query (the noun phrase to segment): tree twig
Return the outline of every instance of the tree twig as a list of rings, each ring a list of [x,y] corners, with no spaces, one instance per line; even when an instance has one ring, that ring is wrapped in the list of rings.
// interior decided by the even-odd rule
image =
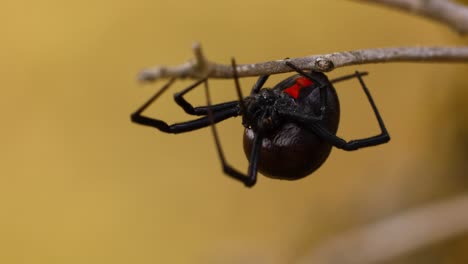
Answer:
[[[464,233],[468,232],[468,195],[466,194],[458,197],[420,207],[398,215],[384,219],[383,221],[370,225],[355,229],[331,239],[312,251],[299,262],[299,264],[313,263],[332,264],[365,264],[388,260],[425,246],[451,238]]]
[[[353,0],[356,1],[380,4],[406,11],[438,21],[447,25],[462,34],[468,34],[468,7],[450,0]]]
[[[327,72],[339,67],[354,65],[374,63],[393,62],[468,62],[468,47],[464,46],[458,47],[395,47],[370,49],[331,53],[332,54],[315,55],[299,58],[287,59],[303,70],[311,70],[323,72]],[[171,67],[160,66],[143,70],[138,77],[142,81],[153,81],[162,78],[168,78],[172,77],[183,78],[200,78],[206,76],[212,78],[233,78],[233,71],[231,65],[227,65],[211,62],[203,55],[200,45],[194,44],[193,49],[196,59],[180,65]],[[256,76],[289,72],[294,71],[285,64],[286,59],[259,63],[238,65],[237,70],[239,77]]]

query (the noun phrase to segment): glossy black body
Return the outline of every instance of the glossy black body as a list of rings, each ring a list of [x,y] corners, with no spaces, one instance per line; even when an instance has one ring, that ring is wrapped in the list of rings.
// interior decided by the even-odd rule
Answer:
[[[319,86],[325,86],[327,94],[327,110],[322,120],[316,121],[331,133],[336,134],[340,117],[340,109],[338,97],[333,86],[325,75],[316,71],[310,74],[314,82],[311,86],[302,88],[297,99],[282,91],[295,84],[297,78],[305,78],[299,74],[290,77],[279,83],[271,89],[267,88],[261,89],[259,93],[245,98],[246,112],[253,112],[257,109],[259,113],[266,111],[270,113],[277,122],[276,126],[264,131],[259,160],[258,169],[263,175],[273,178],[293,180],[307,176],[316,170],[325,162],[331,151],[332,145],[305,127],[305,124],[298,124],[280,114],[288,108],[292,111],[299,108],[306,114],[312,116],[321,116],[320,108],[321,104]],[[243,123],[246,128],[243,137],[244,151],[248,159],[252,149],[252,144],[256,131],[248,117],[248,114],[244,114]],[[250,119],[257,120],[263,120],[258,116]]]

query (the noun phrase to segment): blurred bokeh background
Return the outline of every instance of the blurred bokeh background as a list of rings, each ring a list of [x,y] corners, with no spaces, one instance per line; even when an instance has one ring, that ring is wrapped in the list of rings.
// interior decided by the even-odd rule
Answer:
[[[3,125],[0,131],[0,263],[293,263],[325,240],[349,229],[384,219],[399,212],[465,192],[468,186],[468,119],[467,65],[396,63],[343,68],[328,74],[334,77],[360,70],[371,72],[366,80],[392,136],[391,143],[354,152],[334,150],[326,163],[314,174],[299,181],[287,182],[260,177],[256,186],[250,190],[222,174],[210,130],[204,129],[186,134],[170,135],[130,123],[129,115],[164,82],[142,85],[135,80],[141,68],[160,64],[177,65],[192,57],[191,43],[201,41],[205,53],[211,60],[228,63],[234,55],[239,64],[364,48],[417,45],[466,45],[468,40],[440,24],[394,10],[347,1],[217,1],[111,0],[93,1],[5,1],[0,10],[0,80],[1,92],[0,114]],[[356,80],[337,84],[343,112],[338,135],[351,139],[378,133],[377,123]],[[387,263],[468,263],[468,238],[459,237],[394,259]],[[218,126],[228,160],[240,170],[248,166],[242,150],[242,128],[239,117]],[[179,81],[146,113],[172,122],[190,119],[174,104],[171,94],[187,86],[191,80]],[[232,80],[216,80],[211,83],[214,99],[219,102],[236,98]],[[188,97],[194,104],[205,104],[204,94],[201,88]],[[245,91],[249,90],[256,78],[244,78],[241,83]],[[288,75],[279,75],[269,79],[268,87]]]

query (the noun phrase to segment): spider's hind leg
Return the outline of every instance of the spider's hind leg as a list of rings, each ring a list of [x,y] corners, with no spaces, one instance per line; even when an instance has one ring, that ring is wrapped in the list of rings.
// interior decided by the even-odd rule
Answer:
[[[361,85],[372,108],[379,125],[381,132],[379,135],[374,136],[355,140],[347,141],[331,133],[324,128],[317,124],[310,124],[310,128],[317,134],[334,146],[341,149],[349,151],[371,146],[379,145],[387,142],[390,140],[390,136],[386,128],[382,118],[369,91],[362,78],[362,76],[368,73],[361,73],[356,71],[355,75],[343,76],[339,81],[355,77],[358,79]]]

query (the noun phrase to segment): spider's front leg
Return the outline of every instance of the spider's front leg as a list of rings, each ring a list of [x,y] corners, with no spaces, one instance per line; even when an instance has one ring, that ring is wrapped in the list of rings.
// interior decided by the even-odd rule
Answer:
[[[261,146],[264,137],[259,134],[256,134],[253,145],[249,160],[249,164],[248,171],[247,175],[243,174],[227,163],[216,128],[214,119],[215,117],[214,112],[213,114],[209,108],[208,112],[208,116],[212,121],[212,133],[214,138],[217,151],[222,167],[224,173],[231,177],[244,183],[245,186],[250,187],[254,186],[256,184],[259,158]],[[207,83],[205,83],[205,90],[208,107],[211,105],[211,100],[209,90]]]
[[[186,99],[185,101],[184,95],[191,91],[202,83],[206,82],[207,78],[198,81],[183,90],[179,92],[174,94],[174,100],[187,114],[200,116],[201,115],[208,115],[208,108],[213,112],[221,111],[235,106],[239,103],[236,101],[232,101],[224,103],[217,104],[209,106],[205,106],[193,107]]]
[[[208,84],[209,83],[205,83],[205,92],[206,96],[208,117],[213,120],[212,129],[212,133],[214,138],[217,151],[222,167],[224,173],[233,178],[244,183],[245,186],[250,187],[254,186],[257,180],[258,165],[261,146],[263,141],[263,137],[260,132],[256,134],[253,141],[253,146],[249,158],[249,163],[247,175],[240,172],[230,165],[226,160],[217,131],[214,118],[217,112],[213,112]],[[238,97],[236,104],[241,110],[245,110],[244,100],[240,86],[237,73],[235,61],[233,57],[231,61],[232,65],[235,85]],[[256,83],[251,90],[251,95],[258,93],[268,78],[268,75],[264,75],[259,77]]]
[[[238,105],[230,105],[230,107],[225,107],[213,113],[213,117],[211,119],[207,116],[201,117],[201,118],[185,122],[177,123],[170,125],[162,120],[149,117],[142,115],[142,112],[146,109],[168,89],[175,80],[176,79],[172,79],[167,83],[155,94],[146,102],[131,115],[131,120],[134,122],[139,124],[156,128],[161,131],[167,133],[181,133],[191,131],[205,127],[210,125],[212,121],[216,123],[226,119],[232,117],[239,115],[239,109]]]

